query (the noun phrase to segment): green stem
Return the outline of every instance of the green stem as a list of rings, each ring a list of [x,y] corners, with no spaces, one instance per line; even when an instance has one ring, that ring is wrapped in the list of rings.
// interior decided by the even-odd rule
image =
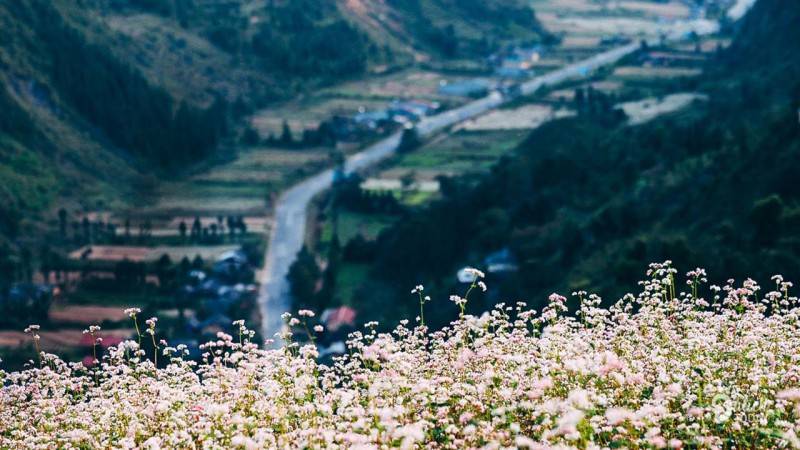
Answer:
[[[425,326],[424,313],[424,299],[421,292],[420,294],[419,292],[420,306],[420,324],[423,328]]]
[[[154,330],[152,334],[151,332],[151,339],[153,344],[154,350],[154,365],[157,373],[157,367],[158,351],[158,347],[156,343]]]
[[[43,365],[41,353],[41,349],[38,340],[34,334],[34,338],[33,338],[36,350],[37,356],[37,360],[38,358],[40,369]]]
[[[134,322],[135,328],[137,334],[139,347],[141,348],[142,337],[138,324],[137,316],[134,314],[132,318]]]

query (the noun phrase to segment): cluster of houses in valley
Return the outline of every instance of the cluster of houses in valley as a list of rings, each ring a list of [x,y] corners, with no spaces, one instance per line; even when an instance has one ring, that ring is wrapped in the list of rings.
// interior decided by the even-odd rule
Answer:
[[[445,107],[440,102],[430,99],[408,98],[392,100],[384,108],[369,110],[363,107],[354,114],[336,114],[321,123],[317,129],[308,129],[303,132],[302,142],[307,145],[317,145],[321,143],[334,143],[340,147],[352,146],[371,136],[383,135],[442,111]],[[451,98],[457,103],[465,99],[482,97],[491,91],[530,78],[535,74],[534,66],[540,59],[544,51],[539,45],[530,47],[518,46],[507,48],[486,58],[486,72],[484,76],[452,80],[441,80],[434,98],[442,99]],[[271,137],[277,142],[277,138]]]
[[[46,318],[55,293],[57,293],[57,289],[48,284],[22,282],[12,284],[6,289],[0,290],[0,325],[18,326],[22,323],[27,324],[41,321]]]
[[[534,65],[539,62],[544,52],[542,47],[537,45],[530,47],[512,47],[492,55],[487,59],[489,66],[493,69],[494,76],[502,79],[521,80],[531,77],[535,74]]]
[[[223,246],[227,249],[201,265],[184,263],[171,266],[174,274],[166,292],[161,291],[168,285],[161,285],[161,276],[146,276],[143,282],[153,290],[157,288],[169,301],[161,301],[156,305],[140,305],[152,314],[165,317],[173,314],[180,319],[164,336],[172,345],[185,344],[196,357],[199,344],[215,337],[218,331],[233,332],[232,320],[250,317],[258,291],[254,282],[254,265],[239,247]],[[16,331],[20,324],[35,323],[45,324],[48,330],[58,330],[64,325],[51,317],[51,306],[55,298],[59,297],[60,288],[53,284],[25,282],[13,284],[0,291],[0,327]],[[120,276],[116,268],[112,273],[109,269],[86,272],[79,281],[63,276],[60,281],[78,287],[84,282],[102,285],[93,281],[111,281]],[[159,265],[151,260],[139,258],[135,260],[104,260],[111,264],[141,267],[144,271],[145,263]],[[118,340],[105,340],[108,330],[104,330],[104,344],[116,342],[127,336],[118,336]],[[76,340],[72,345],[77,348],[87,347],[84,342]]]
[[[440,102],[423,99],[396,99],[382,109],[370,110],[362,108],[352,117],[334,116],[326,122],[331,127],[337,142],[352,142],[370,134],[383,134],[402,126],[419,121],[425,117],[441,112],[443,106]],[[485,77],[478,77],[452,81],[442,80],[437,91],[438,97],[473,98],[482,96],[499,87],[504,83],[523,80],[534,75],[533,66],[540,58],[543,51],[540,46],[533,47],[513,47],[493,55],[487,59],[487,66],[492,74]]]
[[[193,352],[197,350],[200,343],[215,337],[217,332],[232,332],[232,320],[250,317],[257,294],[257,288],[254,282],[254,266],[242,250],[230,250],[219,255],[210,267],[205,269],[197,268],[190,270],[175,294],[175,302],[182,316],[185,308],[193,311],[185,321],[185,329],[178,333],[175,340],[177,344],[184,344]]]
[[[384,109],[368,111],[362,107],[352,119],[352,124],[354,128],[364,130],[382,132],[396,128],[398,125],[403,126],[409,123],[416,122],[427,116],[435,114],[441,110],[441,104],[438,102],[419,99],[413,99],[409,100],[395,100],[390,103]]]

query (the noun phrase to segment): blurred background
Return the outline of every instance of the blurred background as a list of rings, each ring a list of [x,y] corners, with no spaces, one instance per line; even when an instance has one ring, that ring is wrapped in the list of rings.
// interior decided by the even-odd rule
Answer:
[[[91,366],[93,340],[81,330],[100,323],[104,348],[136,334],[124,308],[141,307],[140,319],[158,316],[158,336],[198,354],[197,346],[242,318],[265,339],[282,329],[281,312],[307,307],[327,329],[319,339],[323,358],[343,351],[347,334],[372,319],[385,329],[419,314],[419,300],[408,292],[419,283],[425,285],[427,326],[442,327],[458,314],[448,294],[464,292],[474,280],[465,266],[483,269],[489,289],[471,293],[468,312],[478,314],[499,302],[525,301],[538,310],[551,292],[591,291],[610,302],[635,289],[649,262],[671,259],[682,272],[705,266],[713,283],[750,275],[766,286],[772,273],[796,279],[800,269],[800,4],[795,0],[13,0],[0,2],[0,359],[4,368],[19,368],[36,355],[24,327],[40,323],[43,349]]]

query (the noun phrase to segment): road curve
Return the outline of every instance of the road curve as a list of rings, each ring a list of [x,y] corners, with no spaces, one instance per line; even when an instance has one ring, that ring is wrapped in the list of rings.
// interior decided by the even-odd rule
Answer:
[[[290,292],[287,277],[289,270],[304,242],[306,222],[306,210],[312,198],[330,187],[333,181],[333,169],[328,169],[291,187],[278,198],[275,209],[274,221],[265,258],[265,266],[260,275],[260,287],[258,302],[262,324],[261,329],[263,338],[271,338],[284,327],[280,314],[290,310]],[[532,94],[541,87],[557,84],[569,79],[584,77],[596,69],[616,62],[638,49],[640,44],[635,42],[596,55],[535,78],[521,85],[521,93],[525,95]],[[416,124],[417,133],[423,138],[455,124],[473,118],[499,106],[509,100],[496,91],[458,108],[425,118]],[[364,169],[392,155],[400,143],[401,131],[386,138],[347,158],[345,169],[347,173]]]
[[[306,210],[313,197],[330,187],[333,180],[333,169],[327,169],[293,186],[281,195],[276,204],[273,224],[260,279],[260,288],[258,302],[261,319],[262,336],[267,339],[271,338],[283,328],[283,322],[280,315],[290,310],[290,295],[287,277],[290,267],[304,243],[306,223]],[[389,156],[394,152],[400,141],[401,133],[397,132],[347,159],[345,167],[348,172],[356,171],[368,167]]]

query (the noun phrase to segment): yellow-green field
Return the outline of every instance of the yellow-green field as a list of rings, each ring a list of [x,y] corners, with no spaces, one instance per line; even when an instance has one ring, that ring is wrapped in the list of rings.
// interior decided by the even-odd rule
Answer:
[[[232,162],[210,168],[185,180],[163,183],[160,187],[158,199],[153,206],[139,212],[146,214],[163,215],[167,214],[192,216],[197,215],[205,216],[228,215],[266,215],[271,203],[271,198],[288,185],[314,173],[330,164],[330,149],[320,148],[297,150],[285,150],[262,147],[243,150]]]

